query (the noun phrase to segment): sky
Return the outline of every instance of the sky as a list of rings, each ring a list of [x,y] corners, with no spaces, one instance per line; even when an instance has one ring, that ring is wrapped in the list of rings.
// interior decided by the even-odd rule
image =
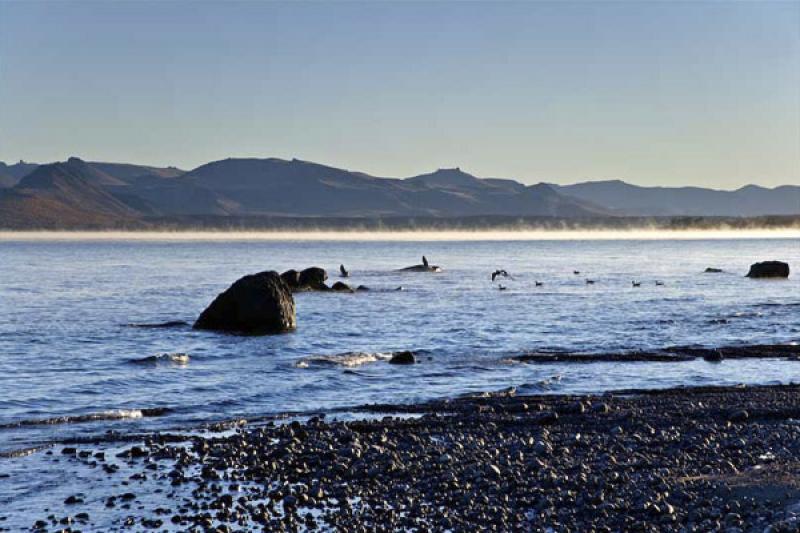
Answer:
[[[87,160],[119,161],[190,168],[225,157],[295,157],[383,176],[403,177],[454,166],[479,176],[513,178],[527,183],[619,179],[643,185],[691,185],[730,189],[753,183],[765,186],[800,183],[800,1],[768,2],[368,2],[160,2],[0,1],[0,160],[47,162],[77,156]]]

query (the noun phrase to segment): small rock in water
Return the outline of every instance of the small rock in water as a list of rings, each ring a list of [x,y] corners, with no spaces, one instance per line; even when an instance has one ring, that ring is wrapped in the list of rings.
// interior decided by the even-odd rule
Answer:
[[[394,352],[389,362],[391,364],[404,365],[408,365],[416,363],[416,359],[414,353],[410,351],[403,351],[399,352]]]
[[[331,290],[339,292],[354,292],[354,290],[348,285],[347,284],[340,281],[337,281],[331,288]]]
[[[790,273],[790,268],[787,263],[779,261],[766,261],[752,264],[746,277],[753,278],[788,278]]]

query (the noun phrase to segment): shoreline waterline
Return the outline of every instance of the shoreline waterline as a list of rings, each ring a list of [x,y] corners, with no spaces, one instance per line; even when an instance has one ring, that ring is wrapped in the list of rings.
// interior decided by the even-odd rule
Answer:
[[[392,242],[441,241],[568,241],[601,240],[745,240],[762,239],[800,239],[800,228],[764,229],[720,229],[710,230],[684,229],[672,230],[641,228],[626,230],[590,229],[586,230],[560,229],[536,230],[519,229],[497,230],[403,230],[371,231],[353,230],[243,231],[230,230],[198,231],[183,230],[169,231],[71,231],[67,230],[17,231],[0,231],[0,242],[103,241],[185,241],[189,242],[238,241],[320,241],[325,242],[348,241],[388,241]]]

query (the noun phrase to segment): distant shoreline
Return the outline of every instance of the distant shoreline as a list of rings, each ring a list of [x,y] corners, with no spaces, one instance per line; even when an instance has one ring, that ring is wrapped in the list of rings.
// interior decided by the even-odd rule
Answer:
[[[195,215],[131,219],[112,224],[48,225],[34,225],[0,220],[0,232],[158,232],[162,233],[183,232],[316,232],[373,232],[382,233],[405,232],[478,232],[495,231],[510,232],[661,231],[677,232],[699,230],[707,231],[800,230],[800,214],[751,217],[681,216],[653,217],[567,217],[484,215],[460,217],[304,217],[282,216],[215,216]]]
[[[261,230],[211,229],[197,230],[18,230],[0,230],[0,242],[29,241],[112,241],[116,240],[139,241],[327,241],[335,242],[360,241],[535,241],[620,240],[712,240],[771,239],[800,239],[800,228],[750,229],[688,229],[674,230],[653,228],[620,230],[608,229],[577,230],[509,229],[445,230],[278,230]]]

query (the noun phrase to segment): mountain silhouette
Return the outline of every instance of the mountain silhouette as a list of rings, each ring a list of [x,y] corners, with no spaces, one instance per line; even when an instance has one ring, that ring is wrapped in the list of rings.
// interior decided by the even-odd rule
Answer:
[[[193,220],[230,220],[243,224],[254,218],[384,219],[397,218],[444,219],[478,217],[546,217],[556,219],[585,219],[614,217],[693,216],[752,216],[800,214],[800,187],[786,186],[770,189],[751,185],[732,192],[690,187],[640,187],[617,180],[560,185],[541,183],[527,186],[512,179],[479,178],[456,167],[442,169],[404,179],[379,177],[302,160],[232,158],[211,162],[187,172],[174,167],[157,167],[123,163],[89,162],[73,156],[68,161],[43,165],[21,162],[15,165],[0,165],[0,176],[6,186],[0,189],[0,228],[138,227],[173,221],[190,226]]]
[[[629,184],[619,180],[587,182],[564,186],[553,185],[554,189],[563,194],[582,200],[595,202],[617,213],[632,216],[725,216],[748,217],[768,215],[789,215],[800,214],[800,187],[788,185],[770,189],[754,185],[749,185],[734,191],[724,191],[694,187],[643,187]]]

